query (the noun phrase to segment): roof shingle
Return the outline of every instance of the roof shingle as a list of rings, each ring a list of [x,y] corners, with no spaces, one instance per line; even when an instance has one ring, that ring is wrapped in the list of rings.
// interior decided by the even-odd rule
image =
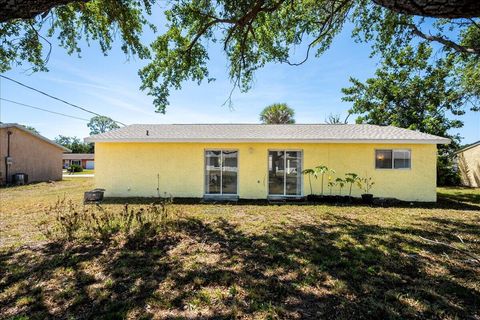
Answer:
[[[449,139],[420,132],[391,126],[382,126],[363,124],[292,124],[278,125],[256,124],[134,124],[108,132],[85,138],[85,142],[275,142],[346,143],[351,142],[366,143],[370,142],[401,143],[444,144],[450,143]]]
[[[63,156],[63,160],[94,160],[94,154],[76,153],[64,153]]]

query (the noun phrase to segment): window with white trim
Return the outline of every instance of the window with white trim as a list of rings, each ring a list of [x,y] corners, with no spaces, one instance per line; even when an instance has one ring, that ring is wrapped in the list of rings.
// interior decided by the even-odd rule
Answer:
[[[383,149],[381,150],[375,150],[375,169],[411,169],[411,150],[395,149]]]

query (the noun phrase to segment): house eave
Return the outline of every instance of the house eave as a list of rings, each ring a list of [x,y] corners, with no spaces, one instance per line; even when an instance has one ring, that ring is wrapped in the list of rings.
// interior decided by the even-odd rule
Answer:
[[[154,138],[148,139],[143,138],[99,139],[87,137],[83,140],[87,143],[307,143],[318,144],[322,143],[331,144],[346,144],[350,143],[367,144],[371,143],[380,144],[448,144],[452,141],[449,139],[380,139],[207,139],[203,138],[191,139],[176,139],[172,138],[168,139],[158,139]]]
[[[36,133],[29,130],[23,126],[16,123],[6,123],[0,125],[0,128],[8,129],[9,128],[15,128],[31,135],[58,148],[59,148],[65,153],[71,152],[71,150],[47,138],[41,135]]]
[[[456,151],[455,154],[459,154],[464,152],[470,149],[474,148],[478,146],[480,146],[480,141],[476,141],[478,142],[475,142],[461,149]]]

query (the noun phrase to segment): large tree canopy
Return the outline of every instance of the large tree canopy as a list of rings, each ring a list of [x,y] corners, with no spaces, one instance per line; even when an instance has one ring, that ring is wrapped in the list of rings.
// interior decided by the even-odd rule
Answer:
[[[353,35],[356,41],[370,41],[375,53],[403,48],[413,42],[423,41],[436,44],[441,51],[440,55],[456,55],[452,67],[457,71],[459,83],[473,98],[479,92],[480,27],[479,23],[480,7],[475,0],[434,0],[430,1],[410,0],[306,0],[296,1],[274,0],[233,0],[214,1],[208,0],[170,1],[164,13],[167,20],[167,30],[157,36],[150,47],[139,40],[145,27],[155,29],[148,19],[156,0],[97,0],[76,2],[37,0],[33,1],[17,0],[0,0],[2,7],[0,33],[0,73],[14,66],[27,62],[32,65],[34,71],[45,70],[51,47],[51,38],[57,38],[60,45],[70,53],[80,53],[81,40],[97,41],[105,54],[109,51],[116,35],[120,35],[123,50],[127,55],[134,54],[150,61],[139,73],[143,83],[141,87],[153,97],[158,112],[165,112],[170,90],[180,89],[183,83],[188,80],[199,82],[213,79],[208,70],[209,53],[207,49],[213,42],[221,45],[229,62],[229,75],[235,87],[244,92],[250,88],[255,71],[272,62],[300,65],[314,53],[318,56],[326,50],[348,20],[356,25]],[[435,19],[416,18],[402,13],[439,17]],[[304,56],[297,60],[294,52],[305,47]]]
[[[90,135],[93,135],[103,133],[110,131],[114,129],[120,128],[118,124],[115,121],[108,117],[104,116],[96,116],[92,118],[91,118],[87,125],[87,126],[90,130]]]
[[[84,143],[77,137],[71,137],[59,135],[59,136],[55,138],[55,142],[71,150],[72,153],[94,153],[94,145],[93,143],[87,144],[88,143]]]

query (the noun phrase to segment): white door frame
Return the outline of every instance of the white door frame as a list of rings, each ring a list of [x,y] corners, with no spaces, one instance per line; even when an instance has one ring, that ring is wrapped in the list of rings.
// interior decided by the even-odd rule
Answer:
[[[240,153],[238,149],[204,149],[204,164],[203,168],[204,176],[204,195],[209,197],[220,196],[238,196],[239,192],[239,163]],[[224,151],[229,152],[227,151],[232,151],[237,152],[237,161],[236,182],[236,193],[223,193],[223,162],[222,160]],[[220,193],[206,193],[207,178],[206,171],[207,173],[206,163],[207,165],[206,159],[207,161],[206,152],[213,151],[220,152]]]
[[[278,198],[291,197],[295,198],[296,197],[303,197],[304,193],[304,188],[303,184],[304,184],[302,171],[304,166],[304,154],[302,149],[267,149],[267,176],[268,180],[267,189],[267,197],[272,198],[276,197]],[[283,194],[270,194],[270,187],[269,166],[268,168],[270,152],[280,152],[278,151],[284,152],[284,183]],[[300,152],[300,172],[298,173],[300,176],[300,195],[287,195],[286,192],[286,152]]]

